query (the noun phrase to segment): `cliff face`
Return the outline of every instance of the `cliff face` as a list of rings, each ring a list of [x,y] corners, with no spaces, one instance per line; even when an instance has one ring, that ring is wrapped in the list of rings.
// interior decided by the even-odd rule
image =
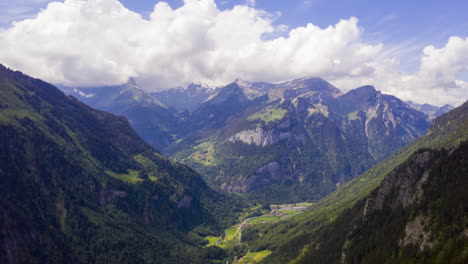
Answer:
[[[331,224],[322,229],[316,238],[312,238],[312,242],[305,255],[298,258],[297,263],[381,263],[386,261],[392,263],[465,263],[468,259],[465,249],[468,244],[468,222],[466,218],[468,199],[465,189],[468,184],[468,142],[464,142],[458,147],[448,150],[436,150],[422,149],[414,154],[406,161],[388,175],[377,189],[367,198],[358,203],[339,217]],[[329,235],[332,230],[337,230],[333,236]]]

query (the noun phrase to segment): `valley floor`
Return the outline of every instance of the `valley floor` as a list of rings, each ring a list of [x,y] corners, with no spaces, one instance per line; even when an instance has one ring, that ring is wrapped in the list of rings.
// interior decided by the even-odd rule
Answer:
[[[255,225],[275,222],[287,219],[301,213],[314,203],[302,202],[300,203],[272,205],[270,206],[271,210],[269,213],[259,216],[246,218],[237,224],[232,226],[224,231],[224,234],[219,237],[211,236],[206,236],[205,239],[210,243],[206,246],[216,246],[225,249],[231,249],[241,244],[242,236],[242,230],[248,227]],[[232,263],[245,264],[253,264],[259,262],[271,254],[271,251],[267,250],[256,252],[249,252],[243,256],[235,257],[235,261]]]

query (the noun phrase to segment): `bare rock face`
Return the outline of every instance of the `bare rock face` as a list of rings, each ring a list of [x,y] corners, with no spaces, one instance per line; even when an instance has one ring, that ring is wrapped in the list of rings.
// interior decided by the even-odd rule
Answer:
[[[265,130],[260,127],[258,127],[252,130],[245,130],[237,133],[228,139],[230,142],[240,141],[247,144],[252,145],[252,144],[263,147],[277,143],[279,140],[279,136],[275,135],[273,130]]]
[[[429,241],[430,236],[430,232],[423,227],[426,225],[426,219],[422,216],[418,216],[411,222],[407,223],[405,230],[405,237],[400,241],[399,245],[402,247],[412,245],[417,245],[420,250],[424,250],[424,248],[428,247],[432,247],[434,244]]]
[[[407,166],[401,167],[391,173],[383,182],[378,192],[377,197],[367,199],[364,211],[364,215],[382,209],[384,205],[389,206],[394,209],[400,206],[406,208],[416,202],[422,194],[422,186],[427,179],[429,174],[427,169],[434,158],[434,153],[429,151],[425,151],[420,153],[414,158],[412,163]]]
[[[247,193],[260,187],[276,182],[281,181],[284,177],[285,174],[279,163],[275,161],[266,164],[258,169],[254,175],[248,178],[244,179],[237,180],[230,184],[225,184],[222,188],[228,191],[233,192]]]

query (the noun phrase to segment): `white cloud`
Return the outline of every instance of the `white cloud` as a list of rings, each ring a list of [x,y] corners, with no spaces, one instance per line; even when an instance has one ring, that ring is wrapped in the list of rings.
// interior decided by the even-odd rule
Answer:
[[[420,67],[416,72],[411,74],[403,73],[399,71],[399,62],[394,59],[379,61],[373,74],[360,79],[347,77],[336,80],[335,84],[342,87],[354,87],[366,84],[374,84],[377,88],[406,100],[413,100],[421,103],[425,102],[440,105],[447,103],[455,105],[461,104],[468,99],[468,84],[466,81],[459,79],[462,74],[468,72],[468,38],[464,39],[457,37],[451,37],[444,47],[438,49],[432,46],[425,47],[420,62]]]
[[[464,69],[461,61],[454,55],[464,51],[467,40],[451,39],[444,49],[426,48],[423,57],[420,71],[414,75],[406,75],[398,72],[399,65],[395,59],[381,58],[384,53],[383,44],[372,45],[365,43],[356,18],[341,20],[335,25],[323,29],[311,24],[290,30],[286,37],[269,39],[264,36],[281,35],[276,33],[289,30],[286,26],[273,24],[275,15],[244,5],[221,11],[212,0],[185,0],[182,7],[173,10],[165,1],[157,3],[148,20],[127,9],[115,0],[67,0],[63,3],[55,2],[50,4],[34,18],[15,23],[11,28],[0,30],[0,62],[51,82],[82,86],[103,85],[121,83],[133,75],[148,89],[164,89],[195,81],[225,84],[239,77],[247,80],[275,82],[305,76],[320,76],[346,89],[353,88],[358,84],[371,83],[376,84],[378,89],[406,98],[425,91],[430,94],[442,89],[447,92],[444,98],[427,96],[428,102],[437,103],[461,103],[460,93],[466,90],[466,83],[454,82],[458,72]]]

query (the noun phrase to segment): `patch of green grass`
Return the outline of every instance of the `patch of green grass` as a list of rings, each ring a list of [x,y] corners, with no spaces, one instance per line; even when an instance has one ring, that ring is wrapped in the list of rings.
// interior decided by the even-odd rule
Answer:
[[[210,246],[214,245],[214,243],[219,240],[219,237],[211,236],[207,236],[206,235],[205,240],[207,240],[209,244],[207,245]]]
[[[263,217],[254,218],[250,223],[254,224],[258,224],[258,223],[274,221],[279,220],[280,218],[276,216],[261,216]]]
[[[227,229],[225,232],[225,238],[223,239],[227,240],[231,240],[234,239],[238,229],[237,227],[232,227],[234,228]]]
[[[215,159],[214,152],[214,143],[210,141],[206,141],[194,147],[195,152],[194,152],[187,158],[193,161],[201,164],[205,166],[216,166],[217,164],[216,157]]]
[[[139,178],[139,173],[138,171],[129,169],[127,174],[122,174],[116,173],[110,170],[106,170],[105,172],[110,176],[117,179],[121,180],[128,183],[138,183],[143,181],[143,179]]]
[[[143,166],[147,174],[149,179],[152,181],[157,181],[156,173],[160,170],[159,169],[158,167],[152,160],[145,156],[141,154],[134,156],[134,160],[138,162],[139,164]]]
[[[237,263],[241,264],[250,264],[259,263],[264,259],[271,254],[271,251],[267,250],[262,250],[264,251],[255,252],[251,252],[246,255],[240,262]]]
[[[280,108],[268,108],[253,114],[248,117],[247,120],[253,121],[254,120],[260,120],[268,124],[268,123],[283,119],[285,115],[287,112],[287,110]]]

